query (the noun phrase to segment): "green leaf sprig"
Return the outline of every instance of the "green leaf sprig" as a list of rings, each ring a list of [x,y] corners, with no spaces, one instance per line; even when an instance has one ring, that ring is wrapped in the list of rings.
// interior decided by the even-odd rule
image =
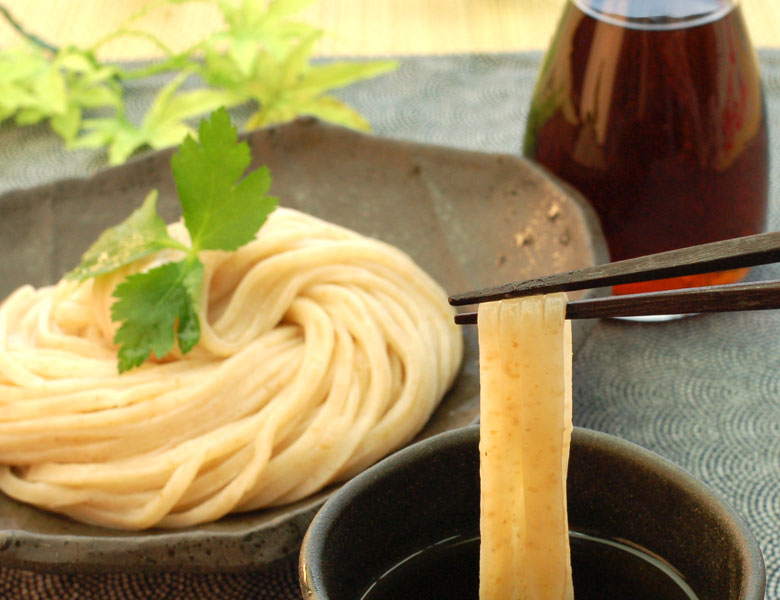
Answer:
[[[28,45],[21,48],[0,50],[0,123],[11,118],[19,125],[30,125],[45,121],[69,146],[73,145],[83,126],[83,116],[85,111],[102,107],[118,110],[122,108],[122,91],[116,76],[117,72],[114,67],[99,64],[91,53],[70,47],[59,50],[56,54],[34,45]]]
[[[192,240],[189,246],[169,236],[165,222],[156,211],[157,191],[150,192],[142,206],[120,224],[106,230],[84,254],[81,263],[66,276],[79,281],[107,274],[164,249],[174,249],[182,253],[183,259],[127,276],[112,292],[116,300],[111,309],[112,320],[121,324],[114,337],[114,343],[118,345],[118,366],[120,374],[140,365],[153,353],[157,358],[166,356],[177,344],[182,353],[188,353],[200,339],[198,308],[200,302],[204,267],[198,255],[201,250],[235,250],[252,240],[277,204],[277,199],[268,195],[271,182],[269,170],[263,166],[243,176],[251,160],[248,144],[237,141],[237,131],[231,124],[227,111],[222,107],[200,124],[198,142],[188,135],[172,158],[171,165],[182,209],[183,220]]]
[[[0,122],[12,120],[19,125],[47,122],[70,148],[107,148],[109,164],[119,164],[141,149],[157,149],[177,144],[188,135],[196,135],[190,121],[221,106],[251,105],[253,110],[244,127],[262,127],[307,115],[352,128],[368,130],[370,125],[362,115],[328,92],[334,89],[396,69],[396,61],[346,61],[312,65],[311,54],[325,31],[295,19],[297,13],[312,4],[315,0],[153,0],[90,48],[69,47],[57,49],[22,29],[0,4],[0,12],[28,41],[22,48],[0,49]],[[161,40],[135,24],[153,10],[192,2],[212,4],[219,9],[225,26],[181,52],[174,52]],[[166,58],[148,66],[129,68],[103,63],[97,58],[102,47],[122,37],[140,37],[154,44]],[[172,80],[161,89],[138,124],[127,116],[123,83],[160,74],[172,74]],[[183,85],[193,76],[206,85],[192,89]]]

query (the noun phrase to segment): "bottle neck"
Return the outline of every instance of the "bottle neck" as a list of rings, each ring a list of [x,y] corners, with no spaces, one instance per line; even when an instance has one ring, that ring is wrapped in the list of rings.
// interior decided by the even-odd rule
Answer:
[[[722,18],[739,4],[739,0],[571,0],[572,3],[589,16],[602,21],[628,28],[651,30],[665,30],[691,27],[708,23]]]

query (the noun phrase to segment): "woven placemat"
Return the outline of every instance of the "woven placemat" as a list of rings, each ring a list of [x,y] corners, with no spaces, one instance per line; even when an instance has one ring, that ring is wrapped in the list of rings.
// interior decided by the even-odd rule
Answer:
[[[666,456],[715,488],[744,516],[761,544],[767,567],[767,599],[780,600],[780,336],[780,311],[699,316],[658,324],[600,321],[575,360],[575,424],[621,436]],[[539,53],[404,58],[396,73],[343,90],[339,95],[367,116],[378,135],[490,152],[519,153],[531,93],[541,58]],[[294,561],[263,570],[236,574],[187,574],[53,575],[0,569],[0,599],[135,598],[259,598],[270,600],[299,598]],[[58,140],[41,127],[16,128],[0,127],[0,191],[93,172],[104,165],[104,157],[94,152],[66,152]],[[768,107],[772,148],[770,229],[780,229],[778,134],[780,130],[780,51],[760,50],[760,57]],[[131,112],[140,113],[157,83],[131,88]],[[751,272],[751,278],[780,277],[778,267],[762,267]]]
[[[265,569],[238,573],[211,573],[207,574],[175,573],[142,574],[128,573],[84,575],[62,574],[44,574],[28,571],[0,568],[0,598],[7,600],[136,600],[195,600],[218,599],[222,600],[279,599],[300,599],[297,571],[297,561],[293,559],[276,564]]]

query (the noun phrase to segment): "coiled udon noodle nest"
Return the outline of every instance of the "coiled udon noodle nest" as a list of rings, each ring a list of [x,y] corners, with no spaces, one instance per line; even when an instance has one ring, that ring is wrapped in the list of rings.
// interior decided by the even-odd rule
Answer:
[[[129,270],[80,284],[64,280],[49,288],[20,287],[0,305],[0,490],[16,499],[90,523],[122,529],[180,528],[218,519],[227,513],[289,503],[355,474],[415,436],[455,378],[462,357],[462,340],[443,290],[399,249],[296,211],[278,208],[253,241],[235,252],[201,252],[205,268],[203,296],[199,311],[202,333],[200,343],[184,357],[175,352],[119,376],[110,311],[112,290]],[[179,223],[170,227],[173,236],[185,237],[187,231]],[[149,260],[130,269],[149,268]],[[172,259],[159,254],[152,262]]]

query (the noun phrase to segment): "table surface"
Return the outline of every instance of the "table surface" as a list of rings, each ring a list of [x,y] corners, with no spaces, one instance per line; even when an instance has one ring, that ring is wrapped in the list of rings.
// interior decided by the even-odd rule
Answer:
[[[307,8],[301,15],[309,22],[319,25],[332,34],[322,40],[317,52],[321,56],[351,55],[422,54],[515,51],[543,48],[547,45],[565,0],[322,0]],[[149,0],[5,0],[3,4],[24,28],[57,45],[72,43],[83,45],[93,43],[105,32],[115,29],[127,18],[149,4]],[[173,50],[183,49],[220,25],[219,14],[212,4],[193,2],[180,6],[155,8],[138,25],[162,37]],[[754,44],[759,47],[780,46],[780,2],[776,0],[743,0],[742,9]],[[126,38],[105,48],[105,58],[126,59],[146,58],[157,55],[157,50],[147,41]],[[19,40],[16,32],[4,22],[0,24],[0,47],[12,44]]]

